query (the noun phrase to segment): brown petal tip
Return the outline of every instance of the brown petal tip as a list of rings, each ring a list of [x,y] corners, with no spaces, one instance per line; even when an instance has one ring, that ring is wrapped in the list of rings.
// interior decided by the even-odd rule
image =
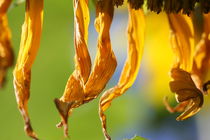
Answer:
[[[57,109],[58,109],[59,113],[61,117],[62,121],[56,125],[58,128],[62,127],[63,125],[64,129],[64,133],[65,137],[68,137],[68,115],[72,105],[74,102],[66,102],[60,101],[60,100],[56,98],[54,101],[55,104]]]
[[[5,79],[5,74],[6,74],[5,70],[0,68],[0,88],[3,88],[4,87]]]
[[[35,140],[38,140],[36,133],[34,132],[32,126],[30,122],[30,118],[29,117],[26,109],[25,108],[27,107],[23,106],[25,107],[19,106],[19,108],[20,112],[23,117],[25,124],[24,129],[27,135]]]
[[[35,140],[38,140],[37,136],[33,130],[31,125],[30,121],[29,121],[25,123],[25,125],[24,129],[27,135]]]
[[[163,103],[167,111],[171,113],[174,113],[173,107],[170,106],[172,105],[170,105],[168,100],[168,96],[165,96],[163,99]]]
[[[207,81],[207,82],[203,84],[203,90],[205,93],[208,92],[209,88],[210,90],[210,81]]]

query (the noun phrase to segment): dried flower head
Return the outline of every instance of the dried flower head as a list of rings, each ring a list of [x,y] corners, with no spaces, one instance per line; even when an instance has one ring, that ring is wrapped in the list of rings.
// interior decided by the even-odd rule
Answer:
[[[172,49],[175,55],[175,60],[171,69],[171,75],[172,81],[169,83],[171,91],[175,94],[176,99],[179,104],[175,107],[170,107],[166,97],[164,101],[166,108],[171,112],[183,112],[176,120],[184,120],[196,114],[202,107],[204,99],[204,92],[208,92],[210,83],[206,76],[210,66],[210,14],[202,14],[210,12],[210,0],[128,0],[128,11],[129,15],[128,24],[128,49],[127,58],[117,85],[110,89],[104,92],[100,99],[99,106],[99,114],[102,125],[103,132],[106,140],[112,140],[107,131],[105,111],[109,108],[113,100],[126,92],[133,84],[136,79],[140,67],[144,44],[145,20],[142,8],[143,4],[150,10],[160,14],[161,10],[166,12],[171,30],[170,38]],[[98,33],[97,48],[97,53],[92,67],[88,47],[88,31],[90,19],[88,3],[88,0],[73,0],[74,16],[74,38],[75,60],[75,69],[68,80],[62,97],[54,99],[54,102],[61,117],[61,121],[56,127],[64,127],[64,135],[68,137],[68,118],[75,108],[91,101],[99,96],[114,73],[117,65],[117,61],[112,48],[110,34],[110,30],[114,14],[114,6],[121,6],[125,0],[96,0],[96,11],[95,28]],[[32,128],[28,112],[28,102],[30,95],[31,70],[40,44],[43,20],[43,6],[44,0],[26,0],[25,20],[22,29],[20,48],[15,68],[13,72],[15,93],[18,106],[25,123],[25,130],[28,136],[37,140],[37,136]],[[13,61],[13,55],[10,42],[11,38],[10,32],[8,26],[6,12],[12,0],[0,0],[0,87],[3,83],[7,68],[11,66]],[[204,21],[202,25],[203,27],[202,35],[198,44],[195,45],[195,30],[196,26],[193,26],[192,16],[196,5],[200,6],[202,16]]]

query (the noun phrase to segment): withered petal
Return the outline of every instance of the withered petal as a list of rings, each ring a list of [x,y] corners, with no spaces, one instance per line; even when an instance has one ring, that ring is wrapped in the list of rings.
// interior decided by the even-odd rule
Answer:
[[[106,126],[106,117],[104,113],[109,107],[110,106],[113,99],[123,94],[127,89],[131,87],[135,80],[137,76],[140,66],[141,59],[143,51],[144,39],[145,24],[143,11],[141,9],[137,10],[131,9],[130,5],[129,8],[129,14],[128,35],[128,55],[120,78],[118,84],[114,87],[104,92],[104,93],[100,99],[99,108],[99,112],[100,118],[102,125],[103,132],[106,139],[107,140],[111,140],[111,138],[108,134]]]
[[[95,22],[95,27],[99,34],[98,41],[98,48],[92,71],[91,70],[91,63],[89,55],[87,48],[87,38],[89,19],[88,21],[89,17],[88,4],[86,0],[74,0],[75,24],[75,32],[74,36],[76,53],[75,58],[75,70],[68,80],[63,96],[59,100],[60,102],[69,103],[73,104],[69,107],[63,107],[57,106],[57,108],[60,112],[62,121],[59,126],[65,125],[67,128],[67,120],[69,113],[66,117],[67,112],[71,111],[75,108],[96,98],[99,94],[104,88],[114,72],[116,67],[116,59],[112,50],[109,31],[111,26],[113,15],[114,10],[114,6],[111,0],[104,1],[103,5],[105,6],[101,7],[100,2],[97,2],[96,7],[97,14]],[[66,130],[64,135],[68,135]],[[62,112],[66,112],[66,114],[61,113]],[[58,105],[58,100],[56,100],[56,101]]]
[[[201,38],[201,39],[197,45],[196,46],[196,50],[194,56],[194,60],[192,72],[195,75],[196,79],[196,83],[200,89],[203,85],[206,80],[206,76],[210,68],[210,37],[209,39],[210,31],[210,13],[208,14],[204,14],[203,16],[204,20],[203,25],[203,32]]]
[[[190,73],[187,72],[179,68],[174,68],[172,69],[173,77],[172,75],[173,80],[174,81],[170,82],[170,88],[172,92],[175,92],[175,95],[177,100],[180,104],[184,103],[184,105],[177,109],[179,109],[184,111],[178,118],[177,116],[177,120],[183,120],[188,118],[194,115],[199,111],[203,104],[203,94],[196,86],[191,78]],[[166,108],[170,111],[172,110],[167,103],[168,102],[165,102]],[[176,110],[175,108],[174,110]]]
[[[174,65],[177,66],[189,72],[191,71],[193,62],[194,44],[194,32],[191,18],[185,15],[177,14],[168,14],[168,18],[170,27],[172,31],[171,40],[172,49],[173,49],[176,56],[179,61],[175,63],[179,63]]]
[[[178,121],[181,121],[186,119],[194,115],[199,112],[203,104],[203,97],[201,93],[200,96],[191,99],[191,103],[189,104],[188,105],[184,112],[179,116],[175,119]]]
[[[164,97],[163,102],[167,110],[171,113],[179,112],[183,112],[186,108],[186,107],[189,103],[191,101],[184,101],[178,104],[174,107],[171,106],[168,101],[168,97],[166,97],[168,96]]]
[[[31,69],[32,65],[33,65],[36,54],[40,45],[40,41],[42,29],[43,17],[43,0],[26,0],[26,6],[25,21],[22,27],[21,41],[20,45],[19,56],[18,54],[17,62],[15,68],[13,72],[14,78],[14,85],[16,98],[19,109],[23,118],[25,122],[25,130],[28,136],[29,136],[35,139],[38,139],[31,126],[27,107],[30,94]]]

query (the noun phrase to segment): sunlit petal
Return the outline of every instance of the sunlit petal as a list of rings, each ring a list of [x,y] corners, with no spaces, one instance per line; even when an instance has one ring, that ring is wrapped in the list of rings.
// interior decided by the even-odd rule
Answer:
[[[128,55],[119,81],[117,85],[114,87],[108,90],[104,93],[100,99],[99,109],[99,113],[103,129],[104,136],[105,136],[107,140],[110,140],[111,138],[108,134],[106,127],[106,117],[104,113],[109,107],[111,104],[112,100],[121,95],[129,88],[131,87],[135,80],[137,76],[140,66],[140,64],[142,56],[144,43],[144,36],[145,26],[144,15],[142,10],[134,10],[129,7],[129,14],[128,35]]]
[[[19,53],[17,61],[15,68],[13,72],[14,77],[14,81],[15,93],[18,106],[18,107],[25,122],[25,130],[28,136],[33,137],[31,138],[37,139],[37,137],[33,130],[31,126],[27,107],[30,94],[30,87],[31,73],[31,69],[35,59],[38,49],[40,45],[40,41],[42,29],[43,15],[43,0],[26,0],[26,6],[25,21],[22,27],[22,31],[20,47]]]

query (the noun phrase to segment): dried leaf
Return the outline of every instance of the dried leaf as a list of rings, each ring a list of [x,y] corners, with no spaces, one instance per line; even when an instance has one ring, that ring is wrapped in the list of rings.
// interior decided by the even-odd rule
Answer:
[[[35,139],[38,139],[31,126],[27,107],[30,94],[30,87],[31,73],[31,69],[35,59],[38,49],[40,45],[40,41],[42,29],[43,15],[43,0],[26,0],[26,6],[25,21],[22,27],[22,31],[20,47],[19,53],[17,61],[15,68],[13,72],[14,77],[14,81],[15,93],[18,106],[18,107],[25,122],[25,130],[28,136],[29,136]]]
[[[1,0],[0,3],[0,88],[3,87],[5,79],[7,69],[11,66],[12,66],[13,62],[13,53],[11,45],[11,37],[10,30],[8,24],[7,17],[6,13],[8,8],[11,3],[11,0]]]
[[[194,82],[191,77],[191,74],[179,68],[173,68],[171,71],[171,76],[173,79],[174,80],[170,82],[170,87],[171,91],[175,93],[175,97],[176,97],[178,103],[180,103],[179,105],[174,108],[170,107],[170,106],[166,100],[165,101],[166,108],[171,112],[183,112],[178,118],[177,116],[177,120],[184,120],[194,115],[199,111],[203,104],[203,96],[202,92],[198,89],[194,83]]]
[[[110,140],[111,138],[108,134],[106,126],[106,117],[104,113],[109,107],[110,106],[113,99],[123,94],[127,89],[131,87],[135,80],[137,76],[140,66],[141,59],[143,51],[144,39],[145,24],[143,11],[141,9],[137,10],[133,10],[129,5],[129,15],[128,36],[128,54],[127,59],[125,63],[124,68],[121,74],[120,80],[116,86],[108,90],[104,93],[100,99],[99,109],[99,113],[103,129],[104,136],[105,136],[107,140]]]
[[[177,14],[168,14],[168,17],[171,30],[171,38],[170,36],[171,41],[171,45],[175,55],[176,55],[176,61],[174,66],[172,67],[179,67],[189,72],[191,71],[193,62],[194,44],[194,32],[192,23],[191,18],[185,15]]]
[[[103,3],[97,1],[96,8],[96,12],[97,14],[95,22],[95,27],[99,34],[98,43],[98,48],[93,68],[91,74],[89,75],[91,67],[91,63],[87,48],[87,35],[88,31],[89,17],[88,4],[86,0],[74,0],[75,26],[75,32],[74,36],[75,40],[75,47],[76,51],[75,64],[76,62],[75,70],[68,80],[63,96],[59,99],[55,99],[55,103],[58,110],[61,116],[62,121],[57,126],[59,127],[64,126],[64,130],[65,136],[68,136],[68,127],[67,125],[68,117],[71,113],[73,109],[96,98],[99,94],[104,88],[106,84],[114,73],[116,66],[116,59],[112,50],[109,32],[113,16],[114,8],[111,0],[104,1]]]

